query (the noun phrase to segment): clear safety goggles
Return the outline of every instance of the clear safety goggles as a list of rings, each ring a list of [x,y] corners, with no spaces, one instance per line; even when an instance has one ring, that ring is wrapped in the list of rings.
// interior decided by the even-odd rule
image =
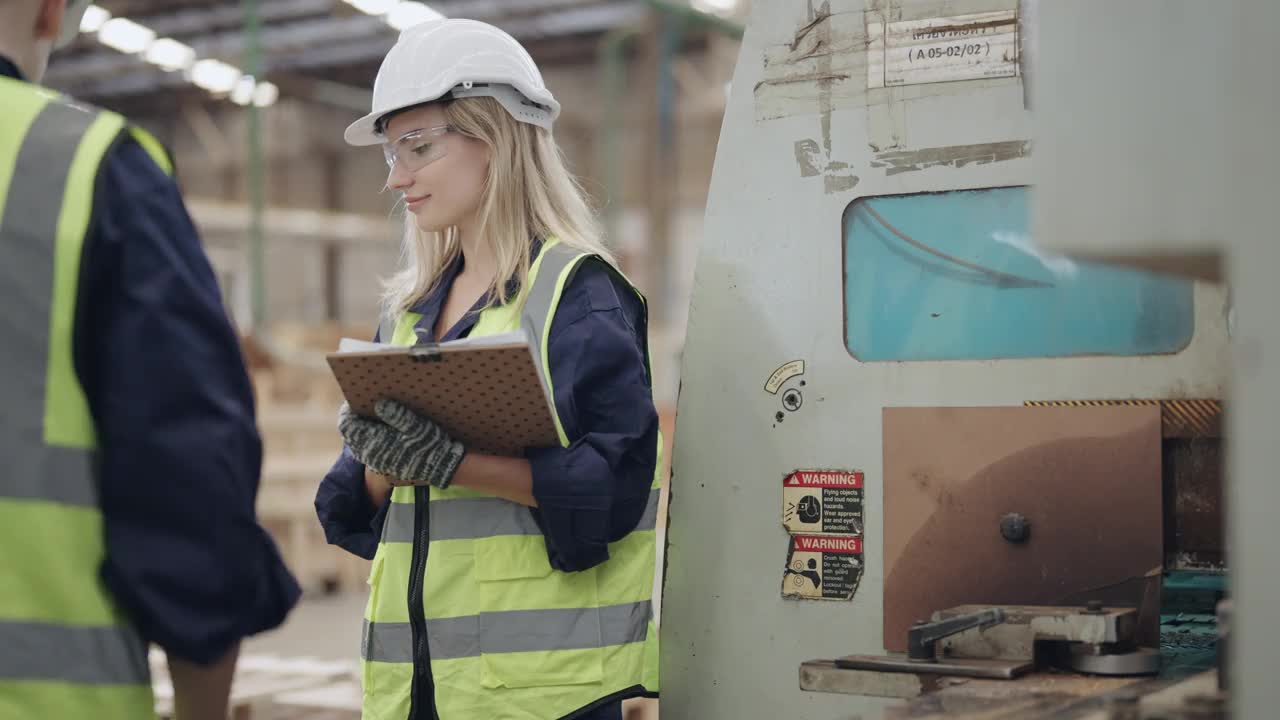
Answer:
[[[447,147],[443,140],[444,135],[454,130],[450,124],[411,131],[392,142],[383,143],[384,155],[389,168],[394,169],[397,163],[406,171],[412,173],[447,155]]]

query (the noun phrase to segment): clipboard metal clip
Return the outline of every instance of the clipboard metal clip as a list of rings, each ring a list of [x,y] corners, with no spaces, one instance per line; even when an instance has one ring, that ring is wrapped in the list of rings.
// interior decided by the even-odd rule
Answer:
[[[420,362],[437,362],[442,360],[442,354],[435,343],[412,345],[409,349],[408,354],[412,360]]]
[[[412,360],[420,362],[437,362],[443,359],[437,343],[427,341],[426,337],[427,331],[420,328],[415,328],[415,334],[418,338],[418,342],[409,348],[408,354]]]

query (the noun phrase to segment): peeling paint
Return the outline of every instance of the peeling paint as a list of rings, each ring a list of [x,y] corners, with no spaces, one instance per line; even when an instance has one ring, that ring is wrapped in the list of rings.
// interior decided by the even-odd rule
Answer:
[[[832,13],[830,0],[811,0],[806,22],[796,29],[788,42],[764,48],[763,74],[755,86],[757,120],[821,113],[836,107],[864,105],[866,64],[864,30],[861,12]]]
[[[855,76],[851,73],[834,69],[835,55],[829,51],[833,42],[831,19],[830,0],[825,0],[816,8],[813,0],[808,1],[808,22],[796,30],[792,41],[786,46],[788,54],[782,61],[787,67],[783,74],[761,80],[756,87],[758,100],[761,88],[767,86],[801,85],[817,87],[816,101],[820,124],[820,139],[806,138],[794,141],[793,150],[801,178],[823,176],[823,189],[828,194],[846,192],[856,186],[860,179],[850,170],[850,162],[833,160],[832,116],[834,103],[832,98],[834,84]],[[765,67],[770,68],[770,59],[766,54]]]
[[[1030,141],[1011,141],[984,144],[928,148],[919,150],[886,152],[878,154],[871,163],[872,168],[885,168],[888,176],[942,166],[959,168],[971,165],[979,165],[1012,160],[1028,156],[1030,151]]]
[[[786,40],[764,47],[761,54],[762,72],[755,86],[755,120],[760,121],[822,113],[824,106],[835,110],[900,104],[913,99],[938,96],[969,95],[979,90],[1021,83],[1017,77],[904,86],[890,89],[869,89],[866,80],[870,62],[867,51],[871,41],[867,24],[943,17],[957,13],[978,13],[1008,9],[1011,5],[1005,0],[981,0],[961,2],[942,0],[913,3],[904,8],[902,3],[885,0],[865,0],[865,9],[843,10],[848,4],[812,1],[809,5],[811,11]],[[889,113],[880,124],[886,134],[871,138],[883,150],[893,149],[895,137],[900,139],[904,128],[901,111],[879,108],[876,112]]]
[[[846,192],[854,188],[860,180],[859,177],[851,175],[826,175],[824,179],[825,190],[826,194],[832,194],[842,192]]]
[[[887,95],[884,101],[871,104],[867,106],[867,136],[870,144],[878,152],[897,150],[903,147],[906,134],[906,119],[905,115],[906,103],[899,96],[900,88],[890,88],[874,92]]]
[[[801,177],[811,177],[819,175],[821,171],[819,167],[821,152],[817,142],[811,139],[803,139],[795,142],[794,148],[796,160],[801,172]]]
[[[768,85],[781,85],[797,83],[818,82],[827,82],[843,80],[848,80],[851,76],[845,73],[827,72],[814,72],[816,73],[803,74],[763,80],[758,83],[755,88],[757,91],[762,87]]]
[[[843,78],[832,77],[840,74],[834,72],[832,66],[832,57],[828,54],[821,57],[819,61],[818,85],[819,91],[819,105],[821,116],[823,148],[829,161],[832,147],[831,132],[831,81],[838,79],[848,79],[847,75]],[[829,0],[824,1],[822,5],[815,11],[812,0],[809,1],[810,16],[815,19],[809,25],[816,29],[817,42],[822,45],[829,45],[831,40],[831,27],[828,21],[831,15]]]
[[[801,43],[810,33],[815,28],[829,19],[831,15],[829,4],[828,2],[821,11],[815,15],[810,4],[810,13],[813,18],[809,23],[797,30],[790,47],[793,52],[797,50]],[[824,41],[818,41],[815,45],[822,45]]]
[[[832,85],[835,79],[848,79],[848,75],[833,71],[833,54],[827,53],[818,57],[819,73],[830,77],[818,80],[820,119],[822,138],[822,148],[825,154],[824,192],[828,195],[853,189],[859,179],[846,169],[833,173],[832,116],[833,112]],[[812,34],[815,40],[814,48],[829,48],[832,43],[832,35],[830,1],[826,0],[815,10],[810,0],[810,15],[815,19],[797,35],[797,42],[793,44],[793,49],[799,45],[799,40]],[[817,55],[818,49],[808,53],[805,57]],[[846,167],[848,163],[840,163]]]
[[[829,160],[826,152],[815,139],[803,139],[795,142],[794,153],[801,177],[814,177],[822,175],[824,179],[824,189],[827,194],[850,191],[861,179],[852,173],[849,163]]]

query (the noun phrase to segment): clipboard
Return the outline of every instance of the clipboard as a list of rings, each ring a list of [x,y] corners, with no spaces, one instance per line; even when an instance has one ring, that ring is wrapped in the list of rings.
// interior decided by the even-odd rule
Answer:
[[[384,398],[395,399],[440,424],[455,439],[479,453],[522,458],[527,449],[560,446],[560,439],[552,414],[552,405],[524,330],[511,333],[432,344],[393,346],[344,340],[338,352],[326,354],[326,359],[353,413],[373,417],[377,401]]]

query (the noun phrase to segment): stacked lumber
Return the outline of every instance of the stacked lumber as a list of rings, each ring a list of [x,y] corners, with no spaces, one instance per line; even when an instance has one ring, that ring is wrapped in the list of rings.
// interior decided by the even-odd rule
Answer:
[[[341,392],[323,360],[324,353],[336,348],[343,329],[328,325],[311,326],[280,326],[272,328],[270,349],[250,335],[241,342],[254,387],[259,429],[263,439],[264,459],[257,503],[259,520],[273,536],[291,570],[307,593],[327,593],[364,588],[369,563],[327,543],[315,514],[314,499],[317,487],[343,447],[336,429],[336,412],[342,400]]]

